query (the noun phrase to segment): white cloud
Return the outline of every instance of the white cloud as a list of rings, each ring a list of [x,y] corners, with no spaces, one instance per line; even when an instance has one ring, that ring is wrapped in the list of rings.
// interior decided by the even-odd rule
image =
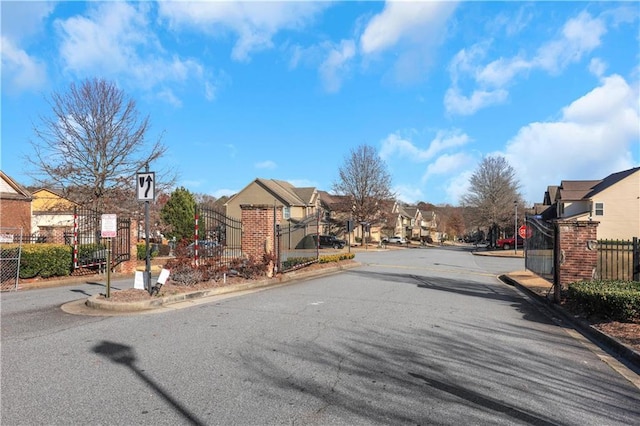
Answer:
[[[3,90],[12,93],[18,93],[24,90],[37,90],[42,88],[47,82],[45,62],[29,51],[30,47],[36,42],[35,37],[41,33],[45,27],[44,20],[54,11],[54,3],[48,2],[2,2],[0,17],[2,30],[0,56],[1,56],[2,84]]]
[[[453,87],[446,90],[444,102],[447,112],[462,115],[471,115],[479,110],[488,106],[502,103],[508,98],[508,93],[505,89],[491,90],[474,90],[472,94],[468,97],[461,94],[459,88]]]
[[[277,168],[277,164],[274,162],[270,160],[266,160],[261,162],[255,163],[255,165],[254,166],[259,169],[273,169]]]
[[[468,135],[457,129],[447,131],[438,131],[435,138],[431,141],[427,149],[420,149],[411,141],[403,138],[397,133],[388,135],[387,138],[382,141],[382,145],[380,151],[380,158],[387,159],[395,155],[401,158],[407,158],[416,162],[422,162],[427,161],[432,158],[438,153],[450,149],[460,147],[466,144],[471,140]]]
[[[239,190],[229,189],[219,189],[209,194],[218,199],[222,197],[225,196],[229,197],[239,192]]]
[[[413,204],[424,200],[424,194],[421,189],[411,185],[397,185],[392,188],[392,190],[396,195],[396,197],[399,201],[411,204]]]
[[[599,58],[592,58],[589,65],[589,71],[593,74],[598,77],[602,77],[605,73],[607,68],[607,64]]]
[[[3,37],[10,39],[15,43],[18,44],[35,35],[43,31],[45,19],[52,13],[55,7],[55,2],[43,1],[3,1],[1,6],[2,12],[0,15],[2,32]]]
[[[467,153],[461,152],[462,153],[449,154],[445,154],[437,158],[434,162],[430,163],[422,177],[422,182],[428,181],[432,176],[441,175],[448,175],[459,171],[466,168],[473,163],[474,159]]]
[[[195,29],[215,37],[220,37],[230,33],[238,37],[231,54],[233,59],[239,61],[248,61],[254,52],[273,48],[273,37],[279,32],[285,30],[295,30],[301,28],[331,4],[320,2],[160,2],[159,7],[159,15],[169,20],[170,24],[177,28]]]
[[[353,40],[342,40],[339,45],[331,48],[324,62],[320,65],[319,72],[325,88],[328,92],[333,93],[339,91],[345,74],[348,73],[350,61],[355,57],[355,44]]]
[[[602,18],[593,18],[588,12],[582,12],[565,23],[560,34],[554,39],[542,45],[529,60],[522,53],[510,58],[501,57],[483,66],[479,63],[488,55],[489,41],[478,42],[468,50],[462,49],[452,59],[449,66],[449,71],[452,84],[445,94],[444,103],[446,109],[450,114],[469,115],[489,106],[503,103],[509,98],[507,88],[519,75],[539,68],[550,73],[558,73],[572,63],[579,61],[586,55],[601,45],[601,38],[606,32],[606,27]],[[460,84],[464,78],[471,80],[477,87],[473,89],[470,95],[463,94],[460,88]],[[591,72],[604,72],[603,67],[593,68],[596,64],[592,64]]]
[[[359,44],[360,50],[366,62],[379,57],[386,52],[391,52],[393,56],[393,64],[390,72],[393,79],[397,82],[405,84],[423,79],[426,72],[432,64],[434,49],[447,37],[446,24],[457,6],[457,2],[387,1],[383,11],[370,19],[361,35]]]
[[[137,88],[152,90],[157,86],[169,82],[184,82],[191,78],[200,80],[204,78],[205,71],[200,63],[192,59],[183,59],[175,55],[168,57],[150,26],[149,19],[149,5],[145,3],[106,2],[92,5],[86,15],[78,15],[62,20],[57,20],[55,24],[61,39],[60,54],[66,70],[78,75],[93,75],[114,76]],[[176,105],[181,102],[173,92],[170,97],[165,89],[160,89],[160,93],[155,96]]]
[[[361,37],[360,43],[363,54],[375,54],[386,50],[404,40],[414,43],[424,43],[426,34],[432,34],[436,29],[440,29],[454,10],[456,6],[455,2],[423,2],[387,1],[384,10],[370,20]]]
[[[640,146],[640,111],[638,86],[632,87],[621,76],[613,75],[602,80],[602,84],[564,108],[560,120],[553,122],[536,122],[523,127],[506,145],[506,158],[516,170],[520,178],[525,199],[531,202],[541,202],[547,185],[558,185],[562,179],[601,179],[612,173],[634,167],[632,150],[637,150]]]
[[[468,193],[470,185],[469,181],[474,170],[467,170],[457,175],[452,179],[447,182],[445,191],[446,193],[446,198],[448,202],[454,205],[458,205],[462,197],[463,196]]]
[[[10,40],[3,36],[1,39],[1,48],[2,86],[4,90],[11,92],[19,92],[23,90],[35,90],[43,87],[46,82],[46,68],[45,64],[18,47]]]
[[[534,65],[552,73],[557,73],[571,63],[579,61],[585,54],[590,52],[601,45],[601,38],[606,32],[606,28],[602,19],[596,18],[592,18],[590,14],[586,12],[581,12],[578,16],[567,21],[563,28],[561,37],[546,44],[541,47],[532,61]]]

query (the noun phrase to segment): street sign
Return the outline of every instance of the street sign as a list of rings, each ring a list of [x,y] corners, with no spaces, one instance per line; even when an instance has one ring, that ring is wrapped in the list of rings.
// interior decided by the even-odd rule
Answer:
[[[136,185],[137,187],[137,201],[153,201],[155,198],[155,172],[146,172],[144,173],[137,173]]]
[[[523,225],[518,229],[518,233],[520,237],[524,239],[529,238],[531,237],[532,233],[531,229],[525,225]]]
[[[116,237],[117,233],[117,218],[116,214],[103,214],[101,217],[101,238],[112,238]]]

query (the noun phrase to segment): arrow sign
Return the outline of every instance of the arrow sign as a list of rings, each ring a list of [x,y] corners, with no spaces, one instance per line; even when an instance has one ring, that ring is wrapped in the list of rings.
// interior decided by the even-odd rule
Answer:
[[[146,172],[144,173],[137,173],[137,201],[153,201],[155,198],[155,172]]]

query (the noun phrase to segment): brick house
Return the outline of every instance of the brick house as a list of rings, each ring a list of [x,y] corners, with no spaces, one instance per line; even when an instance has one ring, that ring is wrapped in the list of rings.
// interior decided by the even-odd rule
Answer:
[[[22,235],[31,235],[31,209],[32,197],[31,193],[3,172],[0,170],[0,226],[3,228],[20,228],[22,231]]]

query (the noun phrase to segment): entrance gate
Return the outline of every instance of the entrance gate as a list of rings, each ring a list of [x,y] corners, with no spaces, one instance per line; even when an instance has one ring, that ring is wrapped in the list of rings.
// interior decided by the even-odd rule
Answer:
[[[193,246],[193,256],[197,263],[201,258],[213,267],[228,266],[235,259],[242,258],[242,224],[241,220],[227,216],[226,214],[213,208],[207,207],[199,204],[196,209],[195,228],[195,242]]]
[[[317,214],[312,214],[300,220],[289,220],[285,225],[276,225],[277,260],[278,270],[284,272],[291,269],[295,266],[300,266],[311,263],[316,262],[319,257],[318,245],[319,225],[319,218]],[[303,262],[293,262],[292,258],[297,258]]]
[[[554,224],[544,220],[531,216],[526,216],[526,225],[531,232],[530,236],[526,241],[526,247],[525,268],[552,282],[554,278],[554,248],[556,235]]]

